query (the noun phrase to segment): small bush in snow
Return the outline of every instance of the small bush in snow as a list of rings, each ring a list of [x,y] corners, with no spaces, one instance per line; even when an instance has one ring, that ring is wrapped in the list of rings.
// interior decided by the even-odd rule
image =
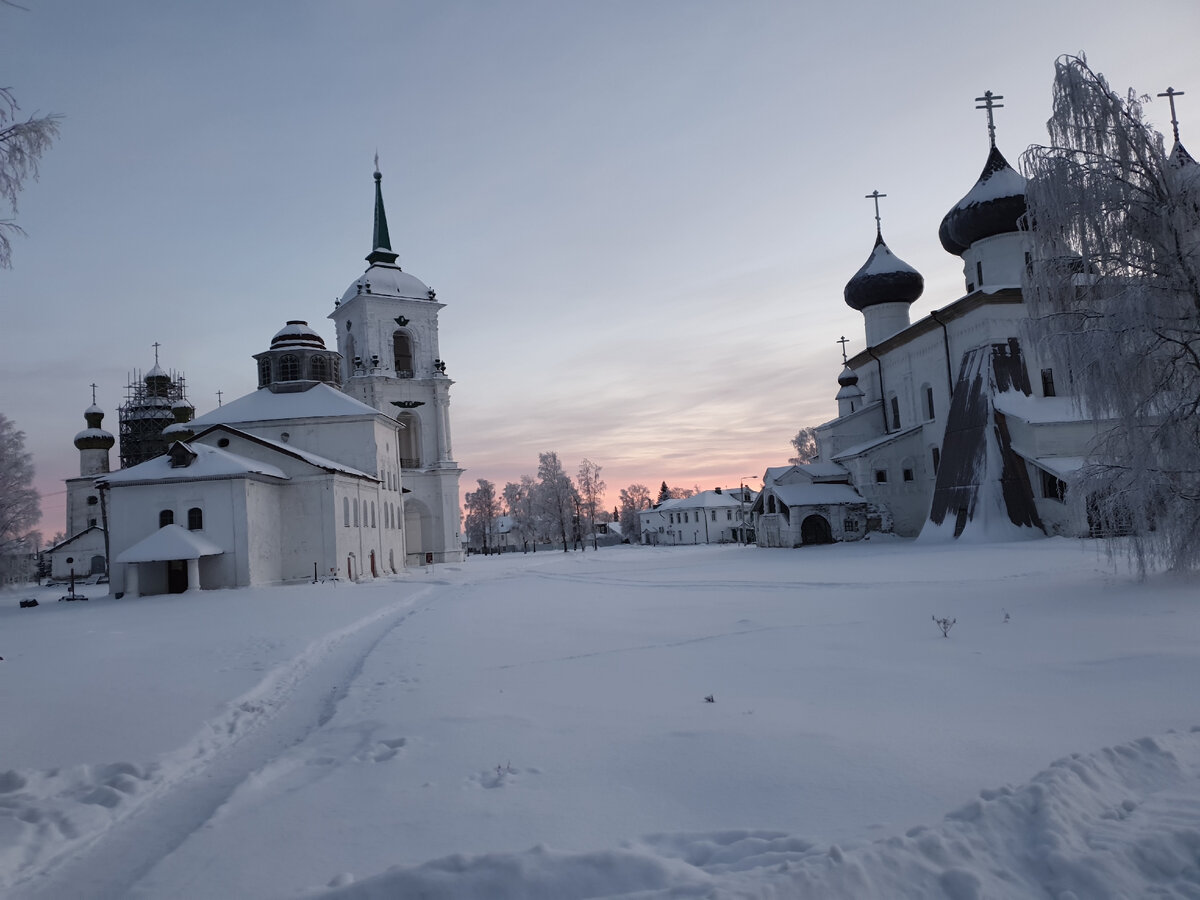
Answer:
[[[935,614],[932,618],[942,632],[943,637],[948,637],[948,633],[952,626],[956,623],[956,619],[944,618],[938,618]]]

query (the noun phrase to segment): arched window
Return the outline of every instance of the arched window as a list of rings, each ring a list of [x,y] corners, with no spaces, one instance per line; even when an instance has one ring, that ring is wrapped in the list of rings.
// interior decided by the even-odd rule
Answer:
[[[350,527],[350,502],[348,497],[343,497],[343,521],[344,527]]]
[[[300,365],[298,356],[288,354],[281,357],[279,361],[279,377],[280,381],[292,381],[299,380],[300,376]]]
[[[352,503],[354,526],[358,527],[360,523],[359,514],[359,504],[357,498],[352,501]]]
[[[376,526],[376,506],[373,500],[370,505],[371,519],[371,523],[370,527],[374,528],[378,526]]]
[[[259,370],[259,386],[262,387],[269,385],[271,382],[271,363],[269,357],[259,360],[258,372]]]
[[[411,413],[406,412],[398,415],[397,419],[403,427],[399,437],[399,447],[400,463],[402,468],[421,468],[420,439],[420,421],[417,416]]]
[[[174,519],[173,514],[173,510],[167,509],[159,512],[159,527],[161,528],[171,524],[173,524]]]
[[[396,331],[393,335],[394,364],[396,377],[403,378],[413,378],[413,357],[411,337],[405,331]]]
[[[326,382],[328,378],[328,364],[325,357],[318,355],[311,358],[310,363],[310,376],[311,380]]]
[[[193,507],[188,510],[188,530],[195,531],[203,529],[203,513],[200,507]]]
[[[340,383],[341,379],[340,370],[340,359],[337,357],[332,357],[332,364],[331,381],[334,383]]]
[[[933,388],[926,383],[921,389],[921,393],[924,406],[924,411],[926,420],[933,420],[935,417],[935,408]]]

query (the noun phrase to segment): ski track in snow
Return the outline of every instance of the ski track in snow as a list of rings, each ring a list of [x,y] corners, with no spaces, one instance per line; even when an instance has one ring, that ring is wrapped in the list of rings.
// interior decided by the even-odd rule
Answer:
[[[231,704],[227,712],[209,722],[191,742],[162,761],[149,766],[119,763],[36,773],[0,772],[0,804],[37,832],[38,839],[4,850],[6,834],[0,833],[0,859],[17,857],[10,884],[0,886],[10,900],[116,900],[135,894],[138,881],[212,818],[237,788],[290,747],[299,744],[330,721],[378,643],[420,609],[415,607],[433,588],[426,587],[407,599],[314,641],[288,663],[275,669],[251,691]]]

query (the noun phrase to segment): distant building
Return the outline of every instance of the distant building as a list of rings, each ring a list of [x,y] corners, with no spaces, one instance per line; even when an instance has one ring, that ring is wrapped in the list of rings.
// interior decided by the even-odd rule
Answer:
[[[644,544],[661,545],[730,543],[739,541],[739,530],[749,522],[752,500],[738,489],[727,491],[719,489],[699,492],[688,498],[672,499],[638,513],[640,542]]]
[[[849,471],[837,464],[818,462],[768,469],[764,475],[764,486],[753,504],[756,526],[756,543],[761,547],[779,547],[792,548],[804,545],[859,540],[873,527],[877,530],[880,524],[877,516],[873,522],[869,505],[851,484]]]

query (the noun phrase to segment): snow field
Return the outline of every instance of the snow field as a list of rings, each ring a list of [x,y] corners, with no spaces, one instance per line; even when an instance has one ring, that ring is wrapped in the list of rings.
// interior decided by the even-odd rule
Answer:
[[[1143,585],[1108,567],[1089,545],[1059,540],[950,547],[874,539],[868,543],[783,552],[744,548],[614,548],[596,553],[492,557],[368,585],[315,585],[18,609],[0,601],[0,709],[28,726],[0,734],[0,885],[16,897],[191,897],[978,896],[1136,896],[1152,885],[1166,896],[1192,896],[1197,859],[1200,710],[1191,689],[1200,671],[1194,585],[1160,576]],[[958,618],[947,639],[929,619]]]

